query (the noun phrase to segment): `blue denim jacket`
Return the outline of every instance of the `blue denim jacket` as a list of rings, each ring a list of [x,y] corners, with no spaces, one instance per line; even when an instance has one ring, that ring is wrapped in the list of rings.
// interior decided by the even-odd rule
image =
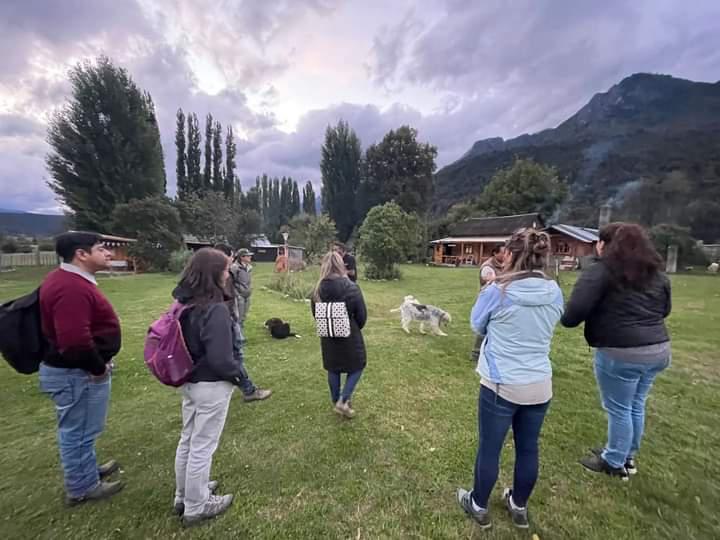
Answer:
[[[474,332],[485,336],[481,349],[476,371],[485,379],[498,384],[529,384],[543,380],[552,375],[549,352],[554,329],[563,312],[563,294],[556,282],[542,277],[529,277],[501,286],[493,283],[481,291],[471,313],[471,326]]]

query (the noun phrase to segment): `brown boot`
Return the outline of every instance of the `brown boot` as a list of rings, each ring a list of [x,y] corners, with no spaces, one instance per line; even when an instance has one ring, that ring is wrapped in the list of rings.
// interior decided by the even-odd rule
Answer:
[[[272,390],[256,388],[256,389],[253,393],[248,395],[244,395],[243,398],[245,402],[249,402],[261,400],[264,400],[268,398],[272,395]]]

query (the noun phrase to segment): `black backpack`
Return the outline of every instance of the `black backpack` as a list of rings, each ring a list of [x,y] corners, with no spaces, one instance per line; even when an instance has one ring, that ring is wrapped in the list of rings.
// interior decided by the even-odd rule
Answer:
[[[38,371],[40,363],[47,352],[48,344],[42,333],[39,296],[39,288],[29,294],[11,301],[0,306],[0,353],[15,370],[23,374],[31,374]]]

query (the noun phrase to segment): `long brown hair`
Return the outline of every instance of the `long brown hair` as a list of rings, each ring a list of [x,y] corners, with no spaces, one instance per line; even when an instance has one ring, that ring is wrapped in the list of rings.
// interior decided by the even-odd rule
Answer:
[[[599,239],[605,243],[601,257],[606,263],[613,274],[619,279],[621,284],[635,288],[644,288],[662,269],[663,261],[643,227],[632,223],[614,222],[607,225],[599,231]]]
[[[537,275],[550,279],[545,273],[548,267],[551,244],[549,235],[533,228],[524,228],[515,232],[505,244],[506,256],[511,255],[512,257],[509,261],[509,265],[497,279],[498,284],[508,283],[515,280],[527,277],[533,277]]]
[[[229,263],[229,258],[221,251],[211,248],[201,248],[193,254],[181,274],[179,285],[188,290],[192,297],[191,304],[205,305],[224,301],[224,288],[223,277]]]
[[[314,301],[320,301],[319,290],[321,282],[326,279],[335,279],[342,278],[347,276],[347,271],[342,258],[337,252],[332,251],[325,254],[321,262],[320,272],[320,276],[313,293]]]

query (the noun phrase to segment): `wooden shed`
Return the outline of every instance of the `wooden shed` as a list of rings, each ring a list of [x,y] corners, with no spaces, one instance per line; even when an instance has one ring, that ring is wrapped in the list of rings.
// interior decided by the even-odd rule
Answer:
[[[137,242],[137,240],[118,236],[102,234],[101,238],[106,248],[111,252],[112,256],[111,267],[113,271],[119,270],[124,271],[131,270],[135,270],[135,263],[134,258],[129,255],[129,249],[131,245]]]
[[[275,262],[278,256],[284,255],[284,244],[276,244],[269,241],[266,236],[262,235],[254,239],[251,243],[251,250],[254,254],[252,259],[258,262]],[[302,265],[304,258],[304,254],[305,248],[297,246],[288,245],[289,257],[291,268]]]

